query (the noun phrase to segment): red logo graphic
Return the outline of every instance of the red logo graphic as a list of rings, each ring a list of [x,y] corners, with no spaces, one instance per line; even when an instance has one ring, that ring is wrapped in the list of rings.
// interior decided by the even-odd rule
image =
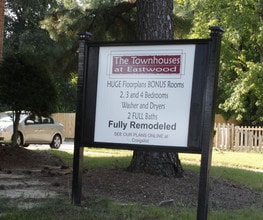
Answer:
[[[181,55],[149,55],[145,56],[113,56],[112,59],[112,73],[115,74],[180,74],[181,59]]]

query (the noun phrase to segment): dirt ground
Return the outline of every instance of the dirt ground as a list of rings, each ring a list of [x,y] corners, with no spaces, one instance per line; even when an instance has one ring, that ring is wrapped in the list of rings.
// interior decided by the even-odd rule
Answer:
[[[140,203],[144,205],[167,205],[178,208],[185,207],[197,207],[198,193],[199,175],[186,170],[183,178],[169,178],[137,173],[130,173],[123,169],[111,168],[97,168],[86,170],[83,175],[82,198],[83,203],[97,200],[101,198],[107,198],[124,204],[131,203]],[[13,148],[0,146],[0,198],[9,198],[15,202],[19,202],[20,206],[25,207],[30,207],[30,204],[43,199],[52,197],[70,199],[71,197],[72,169],[64,164],[60,159],[45,152],[29,150],[22,148]],[[254,206],[262,206],[262,202],[263,194],[238,183],[231,182],[218,178],[211,178],[210,191],[210,207],[213,209],[224,209],[228,210],[237,209]]]

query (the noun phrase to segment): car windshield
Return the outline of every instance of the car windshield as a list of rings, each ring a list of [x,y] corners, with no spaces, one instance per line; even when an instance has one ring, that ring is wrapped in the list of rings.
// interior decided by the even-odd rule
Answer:
[[[13,112],[9,111],[11,112],[1,112],[0,115],[0,122],[13,122]],[[21,120],[29,115],[22,113],[20,116],[20,120]]]

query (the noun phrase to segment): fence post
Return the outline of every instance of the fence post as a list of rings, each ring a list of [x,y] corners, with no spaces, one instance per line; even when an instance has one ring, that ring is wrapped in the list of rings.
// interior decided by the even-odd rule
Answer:
[[[259,151],[261,154],[262,146],[262,133],[263,133],[261,129],[259,132],[259,136],[258,140],[259,144],[258,143],[259,147]]]
[[[231,124],[231,135],[230,139],[231,137],[230,144],[230,150],[233,150],[234,142],[235,138],[234,140],[235,134],[235,128],[234,124]]]
[[[239,145],[241,150],[243,150],[244,144],[244,127],[242,127],[244,126],[240,127],[240,145]]]

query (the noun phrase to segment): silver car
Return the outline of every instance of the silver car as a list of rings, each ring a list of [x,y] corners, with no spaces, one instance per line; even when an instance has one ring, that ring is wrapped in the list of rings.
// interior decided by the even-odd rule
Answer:
[[[34,115],[33,114],[21,113],[18,129],[18,134],[17,145],[26,147],[30,144],[49,144],[51,148],[58,149],[61,145],[64,140],[64,128],[62,124],[54,121],[53,117],[46,117]],[[11,142],[13,133],[13,111],[9,111],[0,113],[0,143],[6,144]]]

